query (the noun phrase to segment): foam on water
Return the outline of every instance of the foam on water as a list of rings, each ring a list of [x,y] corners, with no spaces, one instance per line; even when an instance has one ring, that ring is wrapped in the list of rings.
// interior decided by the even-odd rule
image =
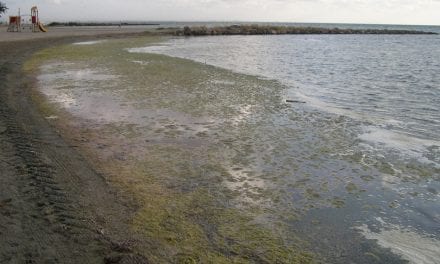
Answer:
[[[92,41],[78,42],[72,44],[74,45],[93,45],[101,43],[106,41],[102,40],[97,40],[96,41]]]
[[[418,138],[413,136],[381,128],[374,126],[368,126],[364,128],[364,133],[359,135],[360,139],[369,143],[376,147],[382,147],[391,149],[399,151],[404,157],[409,158],[415,158],[419,161],[424,163],[433,164],[439,167],[440,163],[439,157],[434,157],[434,159],[429,159],[425,156],[430,153],[430,148],[436,148],[440,147],[440,142],[435,140],[431,140]]]
[[[366,224],[356,227],[355,229],[359,230],[366,238],[375,240],[383,247],[391,249],[391,251],[401,256],[412,264],[436,264],[440,258],[440,240],[436,239],[429,235],[425,234],[420,234],[409,228],[405,228],[400,226],[388,224],[378,217],[377,220],[382,226],[379,230],[379,232],[374,232]]]

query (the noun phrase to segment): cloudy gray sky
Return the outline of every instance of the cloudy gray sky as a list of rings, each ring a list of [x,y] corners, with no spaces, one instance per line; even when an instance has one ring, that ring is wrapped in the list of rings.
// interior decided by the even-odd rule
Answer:
[[[7,12],[11,15],[17,13],[18,8],[26,12],[31,6],[35,5],[39,7],[41,19],[45,22],[55,21],[102,20],[186,21],[265,21],[288,22],[369,23],[404,24],[421,24],[440,25],[440,0],[1,0],[11,9]]]

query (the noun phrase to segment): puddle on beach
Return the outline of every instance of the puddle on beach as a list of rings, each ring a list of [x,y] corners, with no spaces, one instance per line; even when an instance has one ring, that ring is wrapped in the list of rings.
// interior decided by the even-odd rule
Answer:
[[[134,196],[143,204],[133,221],[133,228],[144,233],[158,249],[148,250],[149,257],[159,262],[171,257],[173,261],[215,262],[309,263],[312,253],[315,259],[324,263],[404,263],[432,263],[433,258],[439,259],[439,217],[438,205],[440,188],[437,170],[429,164],[401,161],[399,166],[366,150],[361,141],[376,136],[372,133],[358,137],[367,124],[344,116],[323,112],[302,104],[286,103],[283,94],[285,87],[274,81],[236,73],[200,63],[155,54],[126,52],[128,48],[157,43],[157,39],[144,38],[101,42],[90,45],[70,45],[53,48],[36,54],[30,65],[39,70],[38,87],[51,105],[44,114],[63,117],[48,120],[66,129],[66,137],[78,143],[94,165],[107,174],[108,180]],[[404,241],[424,243],[427,247],[419,248]],[[375,228],[378,217],[388,223]],[[161,250],[174,253],[170,256],[164,256]]]

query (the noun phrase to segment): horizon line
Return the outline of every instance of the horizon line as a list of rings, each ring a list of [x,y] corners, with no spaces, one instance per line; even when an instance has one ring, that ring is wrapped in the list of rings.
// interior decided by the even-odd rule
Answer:
[[[62,23],[74,22],[81,23],[104,23],[121,22],[125,22],[160,23],[256,23],[291,24],[324,24],[347,25],[366,25],[389,26],[425,26],[440,27],[440,24],[437,25],[433,24],[408,24],[386,23],[371,23],[349,22],[309,22],[275,21],[258,21],[236,20],[181,20],[138,20],[134,19],[116,20],[89,20],[82,19],[78,20],[49,20],[45,23],[51,23],[55,22]],[[6,23],[6,16],[1,18],[2,21],[4,19]]]

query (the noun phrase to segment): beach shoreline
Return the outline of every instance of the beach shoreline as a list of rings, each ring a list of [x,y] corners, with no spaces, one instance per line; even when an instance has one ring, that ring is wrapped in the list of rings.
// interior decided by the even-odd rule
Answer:
[[[19,261],[79,263],[196,263],[216,259],[215,263],[227,263],[251,258],[263,263],[271,263],[276,259],[284,263],[312,263],[312,255],[301,250],[299,244],[288,248],[279,237],[274,235],[266,228],[252,222],[252,218],[229,208],[218,209],[215,203],[224,204],[230,201],[214,201],[209,193],[200,191],[189,196],[180,196],[158,183],[151,185],[143,183],[151,192],[140,191],[132,192],[130,185],[139,180],[130,177],[130,171],[117,166],[126,158],[116,159],[113,164],[103,163],[99,154],[89,152],[87,144],[95,139],[78,132],[83,128],[87,131],[90,127],[71,128],[72,116],[57,108],[38,87],[38,77],[40,73],[38,58],[57,47],[75,47],[84,45],[68,45],[74,43],[112,43],[111,39],[139,39],[140,43],[156,41],[169,32],[157,30],[153,32],[129,32],[113,34],[98,32],[94,35],[76,36],[60,35],[50,38],[35,38],[19,41],[0,41],[0,49],[10,52],[2,58],[2,70],[0,76],[4,87],[0,95],[0,135],[4,151],[0,156],[0,171],[8,176],[1,180],[2,186],[9,186],[12,192],[5,190],[0,196],[0,233],[9,238],[0,244],[0,257],[8,262]],[[163,226],[182,217],[201,217],[196,212],[199,208],[188,207],[169,215],[164,215],[182,197],[190,206],[193,202],[210,204],[202,206],[208,215],[202,220],[218,222],[227,227],[220,235],[211,230],[206,235],[198,223],[190,223],[188,218],[175,223],[175,227]],[[142,198],[145,194],[154,196],[151,205]],[[224,245],[221,239],[231,239],[234,243]],[[261,241],[263,245],[253,246],[254,239]],[[208,240],[216,236],[221,236],[215,243]],[[261,246],[268,251],[263,253],[258,252]],[[141,176],[148,182],[149,173]],[[157,160],[157,166],[162,166],[163,161]],[[231,218],[238,222],[231,225]],[[245,228],[239,231],[233,229]]]
[[[35,52],[48,47],[90,39],[124,37],[143,34],[144,30],[121,30],[117,32],[100,30],[76,31],[71,29],[50,34],[28,33],[8,33],[0,31],[0,48],[2,52],[0,74],[0,147],[0,187],[0,234],[3,238],[0,243],[0,262],[9,263],[21,262],[44,263],[117,263],[121,261],[125,263],[149,263],[145,257],[133,253],[132,246],[139,238],[129,230],[129,217],[135,212],[136,204],[107,183],[103,176],[93,168],[71,144],[65,141],[40,111],[33,97],[35,77],[24,73],[23,65]]]
[[[250,165],[259,156],[252,156],[268,140],[260,131],[284,132],[256,125],[255,120],[274,120],[288,113],[287,125],[295,119],[302,133],[297,128],[288,130],[293,153],[300,157],[303,149],[307,160],[316,160],[308,154],[311,147],[301,148],[301,134],[314,133],[319,137],[321,130],[300,122],[302,106],[291,107],[292,99],[285,100],[283,83],[273,80],[264,80],[255,75],[247,75],[193,60],[148,52],[150,46],[167,45],[166,38],[173,39],[171,29],[139,31],[123,30],[113,33],[102,30],[76,31],[69,28],[52,36],[41,34],[24,34],[21,41],[0,40],[0,48],[8,53],[1,58],[0,79],[0,146],[4,151],[0,155],[0,184],[11,188],[0,193],[0,234],[8,238],[0,246],[0,260],[75,263],[208,263],[215,259],[214,263],[247,263],[250,258],[257,263],[308,263],[327,257],[335,264],[340,253],[327,253],[325,244],[320,251],[315,240],[303,240],[302,230],[310,229],[322,235],[316,225],[333,230],[330,222],[306,219],[301,224],[293,225],[302,218],[300,210],[285,216],[283,204],[271,192],[283,178],[261,179]],[[331,187],[333,196],[327,199],[328,181],[318,191],[301,184],[303,179],[296,175],[285,179],[298,195],[302,193],[310,205],[328,207],[349,217],[350,196],[368,192],[367,185],[375,187],[370,181],[380,175],[376,168],[364,169],[369,179],[346,176],[350,184]],[[335,151],[345,153],[346,134],[338,129],[344,120],[341,116],[319,113],[314,116],[320,125],[330,120],[324,130],[333,132],[332,141],[324,141],[343,149]],[[374,240],[366,241],[357,230],[350,233],[360,246],[368,244],[369,250],[352,250],[350,257],[368,261],[370,255],[360,256],[365,251],[399,263],[402,259],[377,246]],[[345,160],[333,163],[324,170],[341,172],[336,166],[346,167]],[[348,168],[358,169],[360,164],[348,157]],[[274,111],[256,111],[262,104]],[[288,168],[298,171],[294,161],[290,160]],[[318,148],[316,153],[326,156],[327,150]],[[234,138],[254,139],[251,146],[247,140],[230,140]],[[252,117],[253,123],[245,122]]]

